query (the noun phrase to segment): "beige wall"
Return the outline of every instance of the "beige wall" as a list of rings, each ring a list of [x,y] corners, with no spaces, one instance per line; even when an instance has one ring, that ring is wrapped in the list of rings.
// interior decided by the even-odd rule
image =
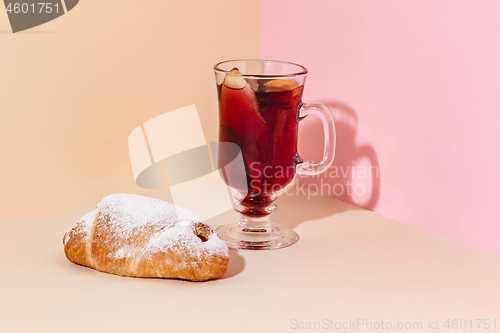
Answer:
[[[118,192],[150,194],[158,191],[141,189],[135,185],[129,159],[127,141],[130,132],[145,121],[170,110],[193,103],[197,105],[207,140],[215,140],[217,131],[216,93],[212,67],[218,61],[233,58],[259,58],[259,0],[167,1],[142,2],[111,0],[82,0],[71,12],[53,21],[27,31],[16,34],[11,34],[6,12],[0,11],[0,101],[1,105],[0,138],[0,219],[33,214],[78,206],[95,204],[105,195]]]

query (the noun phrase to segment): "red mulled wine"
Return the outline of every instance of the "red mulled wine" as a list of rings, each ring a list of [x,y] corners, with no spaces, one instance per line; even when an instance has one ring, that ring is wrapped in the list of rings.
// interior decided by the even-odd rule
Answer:
[[[218,87],[219,107],[219,141],[233,143],[240,149],[244,160],[244,168],[223,168],[223,177],[228,185],[240,191],[247,193],[241,204],[248,208],[244,213],[248,215],[267,215],[261,209],[272,203],[271,194],[282,189],[292,181],[295,171],[295,165],[301,161],[297,153],[298,119],[297,111],[301,100],[303,87],[292,80],[281,79],[273,80],[252,79],[245,81],[237,71],[233,70]],[[219,149],[219,166],[227,165],[235,156],[224,149]]]

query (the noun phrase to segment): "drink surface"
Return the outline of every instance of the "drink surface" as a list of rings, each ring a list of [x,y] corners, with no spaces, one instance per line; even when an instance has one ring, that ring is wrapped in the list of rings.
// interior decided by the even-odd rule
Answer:
[[[222,176],[228,185],[237,190],[247,192],[247,200],[256,204],[262,200],[264,205],[270,194],[280,190],[290,183],[294,175],[295,164],[300,160],[297,153],[298,118],[297,114],[302,95],[303,87],[292,80],[286,79],[272,80],[254,79],[248,81],[242,89],[243,83],[236,89],[227,86],[223,83],[218,86],[219,108],[219,141],[232,143],[238,146],[241,151],[245,163],[244,167],[223,167]],[[219,166],[227,165],[234,157],[234,152],[219,148]]]

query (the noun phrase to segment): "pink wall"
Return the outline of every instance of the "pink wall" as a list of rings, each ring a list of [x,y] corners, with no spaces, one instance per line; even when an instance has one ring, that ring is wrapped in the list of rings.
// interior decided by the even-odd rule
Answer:
[[[500,255],[500,160],[497,152],[500,146],[500,0],[467,1],[449,0],[314,0],[261,0],[261,58],[286,60],[302,64],[310,70],[303,100],[323,102],[333,109],[339,128],[339,153],[336,165],[345,169],[355,160],[356,165],[376,165],[379,169],[379,178],[371,179],[364,174],[335,178],[333,174],[317,179],[299,180],[299,183],[340,185],[335,188],[340,198],[410,224]],[[302,125],[302,140],[299,147],[305,157],[317,157],[321,147],[316,123],[309,121]],[[339,192],[348,180],[366,185],[366,192],[362,197]],[[332,189],[324,188],[331,195],[336,196]]]

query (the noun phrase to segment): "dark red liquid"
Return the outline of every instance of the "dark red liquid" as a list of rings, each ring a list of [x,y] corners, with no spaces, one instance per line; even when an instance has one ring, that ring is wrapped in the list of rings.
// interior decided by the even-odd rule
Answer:
[[[298,118],[297,114],[302,94],[302,87],[288,80],[288,84],[267,85],[260,82],[256,91],[252,90],[249,85],[243,89],[233,89],[223,86],[218,86],[220,119],[219,141],[234,143],[240,148],[244,159],[244,169],[235,170],[230,168],[224,172],[223,177],[228,185],[247,194],[242,204],[252,208],[247,211],[247,215],[267,215],[259,213],[259,209],[268,206],[273,202],[269,198],[271,194],[282,189],[292,181],[295,171],[295,164],[300,161],[297,152]],[[219,149],[219,165],[224,165],[231,159],[224,149]]]

